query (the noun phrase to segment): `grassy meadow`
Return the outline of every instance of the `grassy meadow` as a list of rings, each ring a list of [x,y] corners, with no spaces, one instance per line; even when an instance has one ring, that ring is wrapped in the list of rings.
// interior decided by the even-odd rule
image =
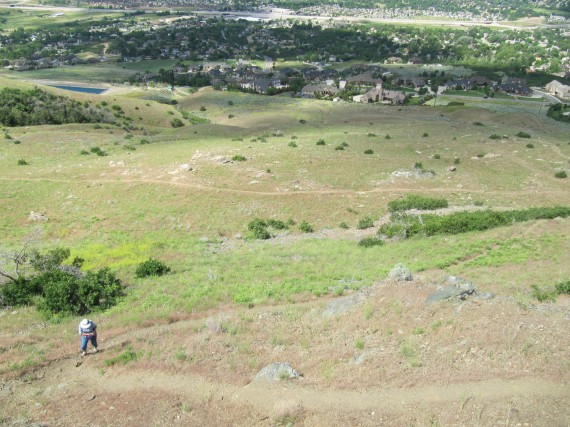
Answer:
[[[470,279],[478,289],[512,297],[524,305],[531,303],[530,285],[548,287],[570,276],[570,219],[532,221],[478,233],[392,241],[375,248],[358,247],[359,237],[375,234],[376,228],[356,231],[357,222],[366,216],[377,222],[387,214],[387,203],[410,192],[447,198],[452,206],[508,209],[549,206],[570,206],[569,180],[554,178],[555,171],[570,169],[568,126],[537,115],[539,106],[500,110],[503,100],[483,100],[498,107],[493,110],[469,105],[462,107],[396,107],[336,103],[215,91],[207,88],[190,95],[166,94],[179,102],[175,107],[154,101],[160,90],[91,95],[45,89],[79,99],[120,106],[136,128],[129,130],[117,125],[72,125],[5,128],[0,136],[0,228],[2,251],[17,248],[32,229],[40,227],[44,232],[39,248],[69,247],[74,256],[84,257],[86,269],[110,266],[127,284],[127,296],[113,309],[95,316],[110,328],[166,322],[226,305],[280,304],[317,299],[380,282],[398,261],[432,279],[448,273]],[[52,318],[53,329],[32,332],[37,364],[50,355],[49,338],[75,326],[76,318]],[[295,224],[268,241],[250,239],[246,225],[255,218],[285,220]],[[135,266],[150,257],[164,260],[173,272],[160,278],[134,279]],[[41,317],[32,306],[0,319],[3,333],[14,332]],[[23,367],[12,364],[15,357],[31,350],[24,344],[0,355],[0,372],[15,372]],[[27,219],[31,211],[44,213],[49,220],[37,223]],[[297,226],[304,220],[313,226],[314,233],[303,233]],[[76,336],[65,333],[61,343],[69,347]],[[98,156],[89,150],[97,146],[108,155]],[[175,129],[170,124],[177,117],[185,124]],[[530,134],[530,139],[516,136],[520,131]]]

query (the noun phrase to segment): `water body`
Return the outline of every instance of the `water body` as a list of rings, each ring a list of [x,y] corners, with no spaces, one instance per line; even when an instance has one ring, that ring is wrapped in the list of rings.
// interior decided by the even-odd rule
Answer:
[[[51,87],[55,87],[61,89],[78,92],[94,94],[100,94],[106,91],[108,89],[85,87],[74,86],[58,85],[50,85]]]

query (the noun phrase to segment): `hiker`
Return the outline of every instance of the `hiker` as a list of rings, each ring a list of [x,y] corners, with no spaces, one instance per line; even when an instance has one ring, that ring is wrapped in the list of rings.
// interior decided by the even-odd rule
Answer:
[[[83,319],[79,324],[78,331],[81,338],[81,355],[85,357],[88,343],[90,340],[93,347],[95,354],[98,350],[97,345],[97,334],[96,330],[97,326],[95,323],[88,319]]]

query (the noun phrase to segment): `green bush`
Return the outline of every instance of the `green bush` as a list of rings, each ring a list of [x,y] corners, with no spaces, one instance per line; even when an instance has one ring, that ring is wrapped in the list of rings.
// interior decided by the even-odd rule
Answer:
[[[271,238],[271,235],[267,229],[267,222],[258,218],[253,219],[255,220],[250,221],[248,225],[248,229],[250,232],[252,237],[256,239],[265,240]]]
[[[139,264],[134,275],[138,278],[142,278],[152,276],[161,276],[171,271],[171,269],[163,262],[157,259],[149,258],[149,259]]]
[[[43,297],[38,306],[38,310],[54,314],[62,313],[63,314],[84,314],[87,312],[82,310],[82,305],[79,296],[78,287],[78,280],[73,274],[56,269],[47,272],[35,277],[33,280],[36,286],[41,287]]]
[[[319,139],[316,143],[316,145],[322,145],[322,146],[326,145],[325,141],[323,139]]]
[[[385,137],[385,139],[389,140],[390,138],[391,140],[391,136],[388,134],[386,134]]]
[[[532,295],[540,302],[555,302],[557,293],[556,291],[548,290],[544,290],[540,289],[537,285],[531,285],[532,290],[533,288]]]
[[[489,136],[489,139],[501,139],[501,136],[497,134],[493,134]]]
[[[532,143],[528,143],[526,146],[527,148],[532,149],[534,148],[534,145]]]
[[[410,209],[429,210],[434,210],[442,208],[447,208],[449,204],[447,200],[443,198],[436,198],[424,196],[416,194],[410,194],[401,199],[395,200],[388,203],[388,210],[391,212],[405,211]]]
[[[342,145],[337,145],[335,148],[335,150],[339,151],[343,151],[344,150],[344,146]]]
[[[570,280],[567,280],[569,281],[557,283],[555,286],[556,292],[559,294],[570,294]]]
[[[307,222],[306,221],[302,221],[299,225],[299,229],[302,231],[306,233],[312,233],[314,230],[312,226]]]
[[[81,150],[80,153],[82,155],[88,155],[90,154],[89,151],[85,150]]]
[[[484,126],[484,124],[480,122],[476,121],[477,122],[473,122],[473,125],[478,126]]]
[[[288,144],[289,148],[290,147],[296,148],[297,147],[297,143],[294,141],[290,141]]]
[[[184,124],[180,118],[173,118],[170,123],[173,128],[177,128],[185,126],[184,125]]]
[[[410,215],[399,215],[389,223],[381,226],[378,233],[390,237],[408,237],[418,234],[429,236],[440,234],[457,234],[474,231],[481,231],[518,222],[540,219],[552,219],[558,217],[570,217],[570,208],[564,207],[548,207],[546,208],[532,208],[525,210],[519,210],[496,212],[490,210],[473,212],[457,212],[446,216],[428,215],[422,215],[421,220],[418,216]]]
[[[439,159],[437,160],[441,159],[441,155],[439,154],[435,154],[434,157],[434,159]]]
[[[29,164],[26,160],[22,159],[19,159],[17,163],[17,164],[21,166],[24,165],[29,165]]]
[[[366,248],[376,246],[381,246],[385,243],[384,242],[381,238],[377,237],[365,237],[359,241],[358,245]]]
[[[375,152],[371,149],[368,149],[364,151],[364,154],[372,154]]]
[[[9,282],[0,287],[0,307],[11,306],[24,306],[32,303],[32,298],[39,293],[34,283],[20,276],[15,282]]]
[[[360,219],[357,224],[357,229],[365,229],[370,228],[374,226],[373,220],[369,217],[365,217],[365,218]]]
[[[237,154],[232,157],[232,161],[245,161],[247,160],[245,156],[238,154]]]
[[[522,138],[531,138],[531,135],[528,133],[521,131],[517,133],[516,136]]]
[[[90,148],[90,152],[91,152],[99,156],[107,156],[107,153],[97,146]]]
[[[554,174],[555,178],[563,179],[568,177],[566,171],[559,171]]]
[[[343,222],[340,223],[339,227],[342,229],[349,229],[349,227],[347,223],[343,221]]]
[[[271,227],[275,229],[280,230],[286,229],[288,228],[287,224],[286,224],[282,221],[274,219],[271,219],[267,220],[267,226]]]

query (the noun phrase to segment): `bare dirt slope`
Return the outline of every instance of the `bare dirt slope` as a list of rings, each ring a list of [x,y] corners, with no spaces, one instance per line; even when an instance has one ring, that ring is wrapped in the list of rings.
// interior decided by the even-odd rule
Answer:
[[[207,317],[171,319],[171,323],[143,327],[132,332],[100,328],[100,352],[78,359],[74,346],[62,350],[66,355],[18,380],[6,380],[0,389],[5,425],[91,426],[162,425],[234,425],[247,426],[294,425],[317,426],[344,425],[447,425],[570,426],[569,348],[566,335],[570,313],[568,298],[551,305],[524,306],[505,296],[487,300],[472,298],[427,305],[424,298],[436,289],[436,281],[427,276],[410,282],[382,282],[362,292],[299,304],[253,308],[229,308],[209,313]],[[290,380],[269,381],[253,379],[260,368],[270,363],[287,361],[304,376]],[[129,352],[135,355],[125,365],[104,363]]]

